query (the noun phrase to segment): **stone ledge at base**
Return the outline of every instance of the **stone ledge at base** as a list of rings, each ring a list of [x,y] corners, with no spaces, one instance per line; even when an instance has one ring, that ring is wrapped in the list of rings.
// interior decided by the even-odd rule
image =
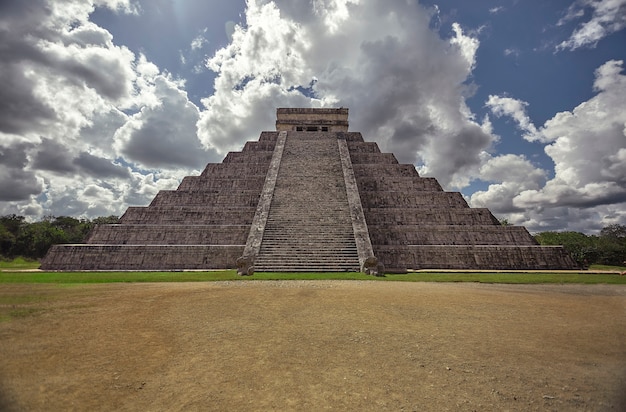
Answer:
[[[243,254],[244,245],[111,245],[82,244],[78,245],[54,245],[40,265],[42,270],[62,270],[66,271],[99,270],[172,270],[195,269],[232,269],[237,258]]]
[[[409,269],[457,269],[514,270],[518,269],[535,270],[544,270],[570,268],[575,268],[576,265],[571,256],[561,246],[501,246],[473,245],[406,245],[401,248],[390,246],[378,246],[373,248],[378,259],[388,267],[389,272],[405,271]]]

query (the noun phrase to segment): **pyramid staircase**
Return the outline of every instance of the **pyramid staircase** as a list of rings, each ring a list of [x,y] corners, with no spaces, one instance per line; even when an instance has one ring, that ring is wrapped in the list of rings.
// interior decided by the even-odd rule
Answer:
[[[302,132],[291,132],[286,141],[260,249],[254,264],[256,271],[287,271],[291,272],[314,271],[359,271],[359,262],[336,136],[328,133]]]

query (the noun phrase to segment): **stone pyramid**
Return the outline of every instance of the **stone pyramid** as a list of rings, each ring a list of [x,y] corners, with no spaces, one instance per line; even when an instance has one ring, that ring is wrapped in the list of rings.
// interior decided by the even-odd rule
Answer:
[[[241,152],[230,152],[220,164],[208,164],[201,175],[185,177],[176,191],[160,191],[148,207],[130,207],[116,225],[101,225],[95,228],[85,245],[55,245],[41,263],[44,270],[170,270],[238,268],[240,274],[251,274],[255,271],[362,271],[367,273],[400,272],[410,269],[573,269],[576,263],[561,247],[540,247],[524,227],[502,226],[488,209],[470,208],[460,193],[443,191],[436,179],[420,177],[412,164],[399,164],[393,154],[381,153],[376,143],[365,141],[359,132],[348,132],[348,108],[327,109],[282,108],[277,110],[276,132],[262,132],[257,142],[247,142]]]

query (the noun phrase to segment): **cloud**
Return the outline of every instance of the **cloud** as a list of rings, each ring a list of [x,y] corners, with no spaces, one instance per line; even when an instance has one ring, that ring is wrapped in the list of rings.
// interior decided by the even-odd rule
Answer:
[[[486,191],[478,191],[473,194],[470,199],[473,207],[488,207],[494,214],[505,214],[524,211],[524,209],[514,205],[513,200],[520,193],[526,190],[539,189],[546,181],[546,172],[537,168],[522,155],[507,154],[489,158],[480,168],[479,174],[482,180],[495,183],[491,184]]]
[[[274,2],[257,1],[248,2],[246,25],[236,27],[231,44],[219,50],[207,62],[207,67],[217,73],[214,94],[202,100],[203,107],[198,124],[199,136],[204,145],[221,153],[240,147],[243,142],[257,137],[259,129],[273,129],[275,107],[288,106],[342,106],[350,108],[351,130],[369,131],[365,139],[376,140],[384,150],[400,153],[401,161],[419,164],[421,172],[436,175],[444,185],[462,186],[467,183],[467,172],[480,164],[480,154],[491,146],[495,139],[473,120],[463,101],[472,89],[466,84],[474,67],[478,40],[465,34],[459,24],[454,24],[452,38],[444,39],[429,29],[432,12],[403,1],[374,1],[365,3],[354,1]],[[304,96],[298,89],[308,89],[312,83],[313,97]],[[460,146],[467,148],[461,156],[455,148]]]
[[[626,114],[623,97],[626,92],[626,76],[620,73],[623,61],[609,61],[596,70],[595,90],[599,93],[588,101],[577,106],[573,111],[559,113],[545,123],[541,132],[553,142],[544,149],[555,162],[555,177],[547,183],[543,190],[523,192],[517,201],[521,206],[529,206],[539,202],[556,203],[562,206],[593,206],[626,201],[626,166],[623,160],[626,156]]]
[[[107,7],[119,13],[139,13],[138,9],[128,0],[65,1],[61,2],[38,0],[27,2],[10,0],[0,3],[0,34],[3,40],[0,52],[0,134],[2,161],[0,168],[0,213],[20,213],[35,217],[47,214],[94,217],[100,214],[121,214],[130,202],[141,201],[146,204],[159,188],[172,188],[186,173],[179,171],[184,167],[189,172],[215,158],[202,148],[196,136],[197,107],[189,102],[183,90],[184,83],[173,79],[143,57],[137,56],[126,47],[114,43],[112,34],[88,20],[95,7]],[[151,165],[161,169],[145,180],[144,168]]]
[[[546,137],[540,134],[526,112],[527,102],[509,97],[503,96],[490,95],[485,105],[487,106],[494,115],[498,117],[507,116],[511,117],[516,123],[519,129],[521,129],[524,133],[523,138],[528,141],[546,141]]]
[[[573,231],[583,227],[584,223],[573,221],[572,216],[588,219],[588,230],[594,228],[598,229],[609,224],[626,224],[626,110],[623,97],[626,93],[626,75],[621,74],[624,62],[611,60],[599,67],[595,73],[594,90],[598,93],[589,100],[580,104],[571,111],[558,113],[541,127],[538,133],[544,137],[546,155],[551,157],[555,165],[555,175],[543,185],[538,185],[541,171],[528,164],[523,168],[511,162],[511,170],[518,170],[517,177],[507,175],[504,167],[497,175],[502,174],[500,185],[491,185],[487,191],[474,193],[471,198],[472,206],[495,204],[495,210],[504,213],[512,213],[510,221],[538,230],[548,230],[552,228],[568,228]],[[510,113],[520,113],[520,102],[510,98],[509,105],[492,105],[495,109]],[[518,185],[515,189],[503,193],[503,186]],[[524,175],[528,176],[532,186],[523,186]],[[550,216],[550,223],[542,222],[543,216]],[[484,177],[492,175],[484,169],[492,160],[483,167]]]
[[[80,169],[86,172],[90,175],[100,178],[109,178],[113,177],[122,178],[126,178],[130,177],[128,169],[122,166],[112,163],[109,159],[92,155],[86,152],[81,152],[78,157],[73,160],[73,163]]]
[[[202,30],[202,32],[195,37],[190,44],[191,50],[198,50],[202,49],[205,45],[209,43],[209,41],[203,36],[207,33],[207,28],[206,28]]]
[[[28,163],[27,152],[32,148],[32,144],[26,144],[22,143],[9,146],[0,145],[0,201],[22,201],[27,199],[32,195],[39,194],[42,189],[42,184],[32,171],[24,170]]]
[[[199,116],[199,109],[188,100],[186,93],[180,89],[172,80],[162,75],[158,75],[153,78],[154,95],[159,103],[151,106],[145,106],[117,131],[115,135],[115,148],[128,159],[149,168],[191,167],[198,169],[203,167],[208,161],[218,161],[222,158],[213,151],[204,149],[198,139],[196,126]]]
[[[562,42],[556,47],[557,51],[566,49],[573,50],[586,46],[593,47],[603,38],[626,27],[626,0],[576,0],[568,9],[565,16],[558,23],[558,25],[563,25],[572,21],[577,20],[585,16],[587,8],[592,10],[590,20],[580,24],[573,32],[568,40]]]

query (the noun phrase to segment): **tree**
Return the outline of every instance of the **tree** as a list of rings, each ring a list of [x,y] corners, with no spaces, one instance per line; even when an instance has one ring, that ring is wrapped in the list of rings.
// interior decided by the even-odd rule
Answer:
[[[590,236],[577,232],[543,232],[536,235],[535,238],[541,245],[563,245],[577,262],[582,265],[594,264],[615,265],[623,265],[626,260],[626,226],[622,225],[614,224],[605,227],[601,230],[599,236],[591,235]]]
[[[16,240],[23,227],[26,225],[24,217],[13,214],[0,217],[0,256],[13,257],[13,250],[15,246]]]
[[[50,221],[43,220],[43,221],[29,224],[21,231],[16,240],[13,255],[16,256],[24,256],[30,258],[42,258],[53,244],[68,243],[68,238],[65,232],[61,229],[52,225]]]
[[[600,233],[600,237],[621,240],[626,240],[626,226],[617,224],[613,224],[603,228]]]
[[[571,255],[578,264],[584,267],[596,262],[598,256],[597,243],[597,237],[593,236],[588,236],[579,232],[565,231],[567,232],[543,232],[536,235],[535,238],[540,245],[562,245]]]
[[[609,265],[623,265],[626,260],[626,226],[615,224],[604,227],[601,231],[598,244],[599,244],[599,254],[597,263]]]
[[[51,219],[51,224],[55,227],[61,229],[65,234],[67,238],[67,243],[82,243],[94,225],[88,220],[83,219],[79,220],[71,217],[62,216]]]
[[[24,216],[9,215],[0,217],[0,256],[10,258],[21,256],[31,258],[42,258],[53,244],[68,243],[84,243],[91,230],[97,224],[117,223],[119,220],[117,216],[100,217],[91,221],[87,219],[78,219],[66,216],[57,217],[51,216],[44,217],[41,221],[32,223],[26,222]]]

